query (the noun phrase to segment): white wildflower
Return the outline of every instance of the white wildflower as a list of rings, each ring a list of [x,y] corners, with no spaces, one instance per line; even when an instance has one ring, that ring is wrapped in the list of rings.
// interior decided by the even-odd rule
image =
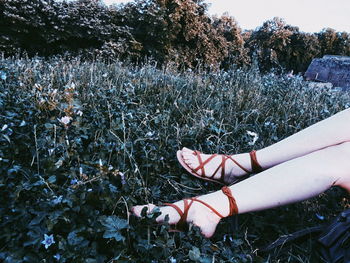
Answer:
[[[146,135],[147,137],[151,137],[156,133],[152,132],[147,132]]]
[[[62,166],[63,162],[62,158],[61,160],[60,158],[55,164],[55,165],[57,169]]]
[[[79,109],[76,113],[77,115],[81,117],[83,114],[84,113],[80,110]]]
[[[50,246],[55,243],[54,238],[52,233],[50,236],[46,234],[44,234],[44,239],[41,243],[45,246],[45,250],[46,249]]]
[[[6,124],[4,125],[3,126],[1,130],[2,131],[6,130],[8,127],[8,125]]]
[[[125,185],[126,184],[125,177],[124,173],[120,172],[119,171],[120,178],[121,176],[121,181],[122,185]]]
[[[54,151],[54,148],[50,149],[48,149],[49,155],[50,157]]]
[[[72,118],[68,116],[64,116],[66,117],[62,117],[61,119],[58,119],[62,124],[67,125],[69,124]]]
[[[57,261],[59,261],[61,257],[60,254],[59,255],[58,253],[53,256]]]
[[[248,142],[248,144],[252,146],[253,145],[255,144],[259,137],[257,133],[251,131],[247,131],[247,134],[252,137],[253,137],[251,142]]]
[[[5,81],[7,78],[7,76],[5,72],[1,72],[0,77],[1,79]]]

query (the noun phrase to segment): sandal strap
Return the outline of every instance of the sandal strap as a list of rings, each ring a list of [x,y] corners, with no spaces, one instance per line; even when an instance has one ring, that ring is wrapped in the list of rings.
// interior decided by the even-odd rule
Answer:
[[[165,206],[169,206],[173,208],[177,211],[180,216],[180,219],[176,225],[178,229],[183,229],[186,224],[188,214],[189,210],[194,202],[198,202],[209,208],[211,210],[217,215],[221,218],[225,217],[214,208],[205,202],[196,198],[197,197],[192,197],[194,198],[187,199],[183,199],[184,205],[184,207],[183,212],[177,205],[170,203],[164,203]],[[228,197],[229,203],[229,212],[228,216],[231,216],[235,214],[238,214],[238,208],[236,204],[236,202],[229,187],[225,186],[220,190]]]
[[[194,198],[187,199],[183,199],[184,205],[184,210],[182,211],[177,205],[170,203],[164,203],[164,205],[169,206],[173,208],[178,212],[180,216],[180,220],[177,222],[176,227],[176,228],[181,229],[185,229],[185,227],[189,210],[194,202],[198,202],[209,208],[211,210],[217,215],[221,218],[225,217],[221,214],[214,208],[208,204],[203,201],[198,199],[194,197]],[[230,202],[230,206],[231,208],[231,204]],[[190,201],[190,202],[187,201],[191,200]]]
[[[250,171],[244,167],[234,159],[233,158],[234,155],[228,156],[230,155],[223,155],[225,156],[233,162],[240,168],[247,173],[250,173]]]
[[[201,152],[197,151],[194,151],[193,154],[198,157],[199,166],[194,169],[191,170],[199,176],[197,172],[199,170],[201,170],[201,177],[206,177],[205,175],[205,171],[204,166],[208,163],[214,158],[218,155],[217,154],[213,154],[207,159],[203,162],[201,156]],[[214,173],[211,177],[212,177],[216,174]]]
[[[221,189],[224,194],[228,197],[230,210],[228,216],[232,216],[233,215],[238,214],[238,208],[234,197],[233,196],[231,191],[229,187],[225,186]]]
[[[198,151],[194,151],[193,154],[198,157],[199,166],[194,169],[191,170],[198,175],[198,176],[208,178],[213,178],[221,167],[221,177],[217,180],[224,183],[225,169],[225,165],[227,160],[231,160],[234,163],[240,168],[247,173],[251,173],[250,172],[249,170],[245,168],[233,158],[233,155],[222,155],[222,159],[221,163],[216,169],[211,176],[206,176],[204,166],[207,164],[219,154],[213,154],[207,159],[203,162],[201,156],[202,153]],[[201,175],[200,175],[196,172],[201,169]]]
[[[244,167],[233,158],[234,155],[227,155],[223,154],[222,157],[222,161],[220,165],[217,168],[211,177],[211,178],[214,177],[218,170],[221,168],[221,175],[219,179],[216,179],[219,181],[224,184],[225,184],[225,180],[224,179],[226,174],[225,173],[225,169],[226,161],[229,160],[230,160],[235,164],[241,169],[247,173],[250,173],[250,171]]]
[[[254,173],[258,173],[262,171],[263,171],[263,169],[257,160],[256,154],[256,150],[254,150],[249,153],[250,155],[252,168],[252,172]]]
[[[225,183],[224,179],[225,175],[225,167],[227,160],[230,160],[240,168],[248,174],[252,173],[233,158],[234,155],[222,155],[222,160],[221,162],[215,170],[212,175],[206,175],[205,170],[205,165],[215,158],[219,154],[213,154],[207,159],[203,162],[201,155],[202,153],[198,151],[193,151],[193,155],[197,156],[199,165],[191,171],[196,174],[199,177],[208,178],[212,178],[216,175],[220,168],[221,168],[221,176],[216,180],[224,184]],[[254,173],[258,173],[262,171],[263,171],[263,169],[259,163],[256,156],[256,150],[254,150],[249,153],[251,161],[252,171]],[[201,174],[197,174],[199,170],[201,170]]]
[[[210,209],[217,215],[221,218],[225,217],[218,212],[218,211],[208,204],[203,201],[196,198],[191,198],[191,200],[199,202],[204,205]]]
[[[188,199],[183,199],[184,205],[184,211],[181,210],[177,205],[170,203],[164,203],[164,205],[169,206],[173,208],[179,213],[180,217],[180,219],[176,225],[176,228],[179,229],[184,230],[186,225],[187,215],[188,217],[188,212],[194,201],[195,200],[191,200],[189,204],[188,201]]]

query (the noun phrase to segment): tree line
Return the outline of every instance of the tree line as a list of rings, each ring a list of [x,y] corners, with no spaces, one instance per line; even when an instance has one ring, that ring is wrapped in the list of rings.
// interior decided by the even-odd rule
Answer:
[[[208,68],[226,68],[250,66],[255,60],[264,72],[272,69],[304,72],[313,58],[326,54],[350,56],[350,34],[346,32],[338,32],[331,28],[327,28],[317,33],[304,33],[297,27],[286,24],[284,20],[277,17],[267,21],[255,30],[243,31],[233,17],[226,15],[211,17],[207,12],[207,4],[202,0],[139,0],[121,5],[107,6],[100,0],[79,0],[70,2],[50,0],[1,0],[0,5],[0,50],[6,57],[22,53],[32,56],[48,56],[67,53],[74,55],[78,54],[88,58],[99,56],[109,59],[128,60],[134,62],[142,62],[147,59],[155,60],[159,65],[171,62],[178,67],[189,68],[203,67]]]

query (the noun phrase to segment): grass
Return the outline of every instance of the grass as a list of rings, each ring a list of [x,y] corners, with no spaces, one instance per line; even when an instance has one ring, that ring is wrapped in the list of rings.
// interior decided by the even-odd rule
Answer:
[[[314,249],[314,239],[309,238],[266,253],[259,253],[259,249],[282,235],[323,223],[349,205],[341,189],[333,189],[317,198],[280,208],[237,216],[234,220],[226,219],[220,224],[214,237],[208,241],[201,237],[196,227],[191,227],[188,233],[167,233],[168,225],[157,226],[150,215],[141,220],[128,216],[130,207],[136,204],[169,202],[215,190],[216,186],[198,180],[189,175],[177,164],[175,152],[184,146],[206,152],[223,152],[231,154],[262,148],[278,141],[349,106],[349,93],[329,89],[313,89],[299,76],[289,78],[272,74],[261,75],[256,68],[214,72],[179,72],[170,65],[159,70],[151,63],[138,67],[117,63],[106,64],[101,61],[85,62],[77,58],[70,59],[54,58],[46,61],[39,58],[27,59],[3,59],[0,69],[7,79],[0,80],[0,146],[0,192],[5,197],[1,202],[0,259],[6,262],[52,262],[59,258],[59,262],[289,262],[318,262]],[[45,249],[42,243],[44,234],[52,234],[56,243]],[[256,132],[259,137],[253,146],[247,131]]]

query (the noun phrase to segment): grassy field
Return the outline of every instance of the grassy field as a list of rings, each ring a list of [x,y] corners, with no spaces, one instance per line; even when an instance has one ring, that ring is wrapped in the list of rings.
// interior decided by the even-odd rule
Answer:
[[[266,211],[241,215],[221,222],[213,238],[208,240],[201,237],[197,228],[192,226],[187,233],[168,233],[169,226],[154,224],[154,215],[139,219],[128,215],[130,207],[136,204],[169,202],[219,189],[216,185],[205,183],[186,173],[176,161],[175,152],[184,146],[206,152],[223,152],[232,154],[265,147],[339,111],[350,106],[350,94],[330,89],[310,89],[300,76],[288,77],[273,74],[261,75],[256,68],[223,72],[179,72],[170,65],[159,70],[151,63],[138,67],[118,63],[106,64],[101,61],[83,62],[79,58],[43,60],[39,58],[27,59],[2,59],[0,66],[0,219],[0,259],[5,262],[303,262],[319,262],[313,238],[308,238],[266,253],[259,252],[260,248],[266,246],[280,236],[308,227],[324,223],[348,206],[345,193],[339,189],[333,189],[317,198],[300,203]],[[252,145],[252,138],[246,131],[256,132],[260,138]]]

